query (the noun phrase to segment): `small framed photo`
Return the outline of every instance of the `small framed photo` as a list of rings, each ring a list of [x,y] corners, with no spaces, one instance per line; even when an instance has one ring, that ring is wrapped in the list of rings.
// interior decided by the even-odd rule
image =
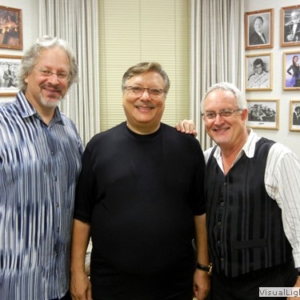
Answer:
[[[269,99],[267,100],[247,100],[248,106],[248,121],[247,125],[252,128],[263,129],[279,129],[279,99]]]
[[[286,90],[299,90],[300,88],[300,51],[297,51],[293,52],[284,52],[283,55],[283,89]]]
[[[280,40],[281,46],[285,47],[296,46],[300,46],[300,4],[294,6],[282,7],[280,11]]]
[[[272,68],[273,63],[272,60],[272,53],[259,53],[261,54],[246,55],[246,65],[245,69],[246,73],[246,81],[245,85],[247,90],[257,90],[264,91],[272,90],[272,81],[273,83]]]
[[[245,26],[245,46],[246,50],[268,48],[273,48],[273,9],[266,9],[262,10],[250,12],[246,12],[244,20]]]
[[[294,101],[290,101],[290,128],[289,126],[290,131],[299,131],[300,133],[300,100],[296,100]]]
[[[0,6],[0,48],[18,49],[21,50],[23,49],[22,25],[22,13],[21,9],[12,8],[4,6]]]
[[[22,57],[23,56],[1,55],[0,56],[0,96],[11,96],[15,95],[18,91],[18,73]]]

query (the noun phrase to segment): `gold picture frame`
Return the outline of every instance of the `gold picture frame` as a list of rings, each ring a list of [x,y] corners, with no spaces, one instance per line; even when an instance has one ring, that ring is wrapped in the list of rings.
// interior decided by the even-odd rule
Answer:
[[[21,50],[23,49],[23,42],[22,21],[22,11],[23,10],[4,6],[0,6],[0,48],[14,49]]]
[[[0,55],[0,97],[3,96],[15,96],[18,91],[18,78],[17,76],[19,67],[21,62],[22,56],[8,55]]]
[[[250,12],[246,12],[244,16],[245,38],[245,49],[247,50],[256,49],[273,48],[273,17],[274,11],[271,7],[271,9],[259,10]]]
[[[279,130],[279,99],[253,99],[251,100],[247,100],[248,110],[248,119],[247,126],[258,129],[264,129]]]
[[[283,77],[282,75],[283,81],[283,90],[300,90],[300,50],[298,51],[283,52]]]
[[[290,6],[286,7],[282,7],[280,11],[280,43],[282,47],[300,46],[300,4],[298,5]]]
[[[273,89],[273,74],[272,70],[273,66],[273,57],[272,53],[259,53],[257,54],[250,54],[245,56],[245,81],[246,79],[245,86],[247,91],[253,91],[257,90],[262,91],[269,91]]]
[[[290,123],[289,130],[292,131],[296,131],[300,132],[300,100],[294,100],[290,101]]]

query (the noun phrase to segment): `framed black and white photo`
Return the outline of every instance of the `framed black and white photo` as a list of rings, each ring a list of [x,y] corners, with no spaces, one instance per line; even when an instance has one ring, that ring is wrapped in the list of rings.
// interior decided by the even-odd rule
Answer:
[[[299,131],[300,133],[300,100],[292,100],[294,101],[290,101],[290,128],[289,126],[290,131]]]
[[[245,75],[246,82],[245,85],[247,90],[256,90],[265,91],[272,90],[272,81],[273,83],[272,68],[273,64],[272,59],[272,53],[260,53],[258,54],[246,55],[245,66],[246,64],[245,70],[246,74]]]
[[[4,6],[0,6],[0,48],[16,49],[23,50],[23,43],[22,22],[22,13],[21,9],[18,9]]]
[[[0,55],[0,96],[11,96],[15,95],[18,91],[18,77],[17,77],[22,57],[23,56],[4,55]]]
[[[245,17],[244,21],[245,25],[245,46],[246,50],[257,49],[269,48],[273,48],[273,9],[267,9],[263,10],[255,11],[245,13]]]
[[[300,51],[295,51],[293,52],[284,52],[283,55],[283,89],[286,90],[300,90]]]
[[[247,100],[248,108],[248,119],[247,126],[258,129],[279,129],[279,99],[272,99],[262,100],[258,99],[256,100]]]
[[[282,7],[280,11],[280,20],[281,18],[280,27],[280,40],[281,46],[285,47],[296,46],[300,46],[300,4],[294,6]]]

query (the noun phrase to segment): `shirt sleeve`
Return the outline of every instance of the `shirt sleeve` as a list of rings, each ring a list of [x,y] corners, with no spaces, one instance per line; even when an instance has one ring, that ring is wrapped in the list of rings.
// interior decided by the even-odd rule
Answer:
[[[300,160],[295,154],[283,145],[276,143],[270,149],[267,161],[265,176],[265,185],[268,195],[277,202],[282,211],[282,218],[284,231],[293,249],[293,255],[295,263],[295,267],[300,267]]]
[[[90,223],[92,211],[92,204],[91,202],[94,197],[94,181],[95,181],[92,169],[92,165],[91,154],[87,148],[86,148],[83,154],[82,161],[82,167],[76,189],[75,203],[74,214],[74,218],[84,222]]]

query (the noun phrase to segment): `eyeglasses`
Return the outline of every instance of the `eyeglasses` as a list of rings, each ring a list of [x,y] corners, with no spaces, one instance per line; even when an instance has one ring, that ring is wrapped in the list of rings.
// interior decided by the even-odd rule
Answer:
[[[141,96],[144,92],[146,89],[148,93],[148,94],[152,96],[157,97],[164,93],[164,90],[160,89],[149,88],[145,88],[136,86],[126,86],[123,88],[129,91],[130,91],[137,96]]]
[[[211,111],[201,114],[202,117],[210,120],[215,119],[218,114],[221,117],[228,118],[226,117],[231,117],[235,112],[240,111],[243,109],[229,110],[225,109],[218,112],[218,113]]]
[[[38,70],[42,76],[49,78],[50,77],[55,74],[59,80],[68,81],[70,78],[70,74],[65,72],[57,72],[59,73],[51,72],[51,71],[46,69],[42,69],[34,67],[34,69]]]

